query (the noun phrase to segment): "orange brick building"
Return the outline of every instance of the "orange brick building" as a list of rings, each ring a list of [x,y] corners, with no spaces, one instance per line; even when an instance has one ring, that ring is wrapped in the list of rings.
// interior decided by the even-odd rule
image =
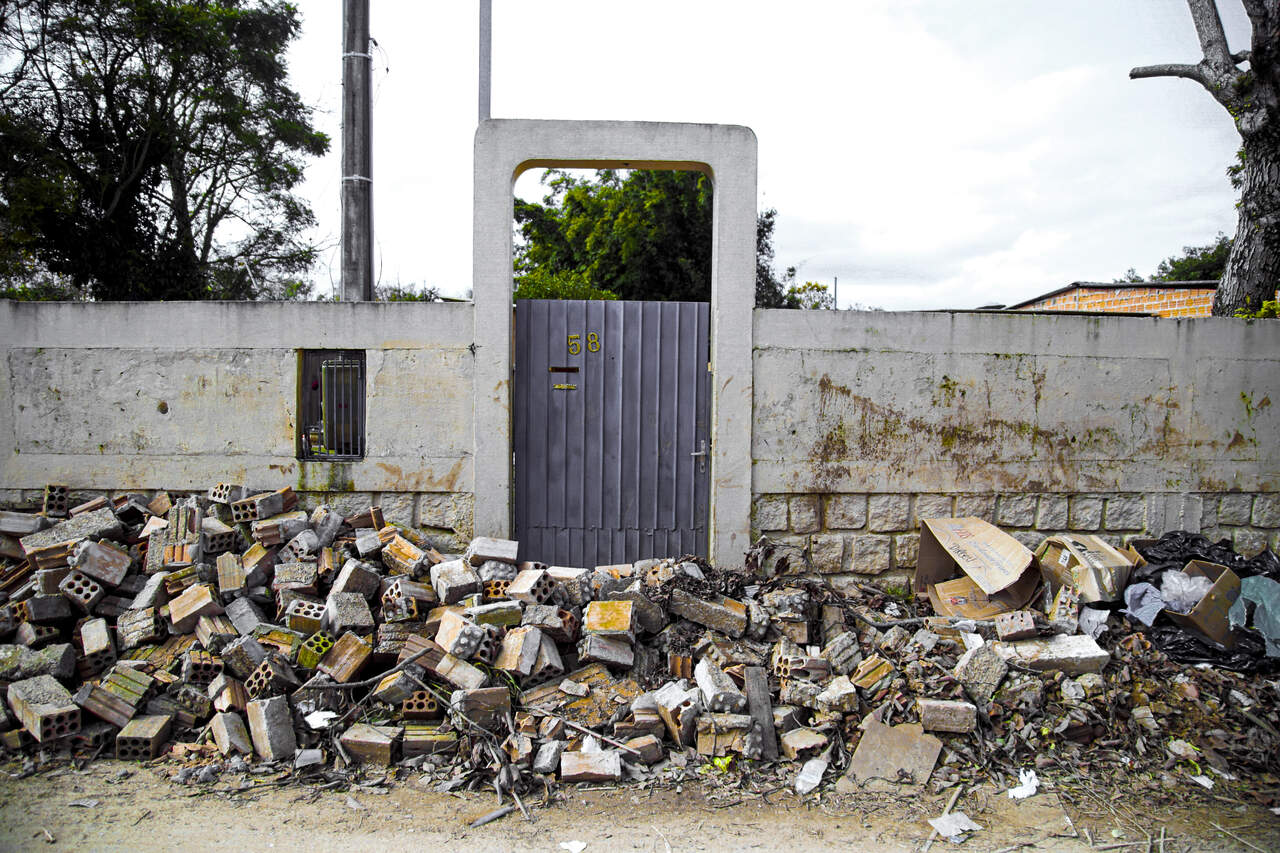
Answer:
[[[1153,314],[1164,317],[1210,317],[1216,281],[1183,282],[1102,283],[1088,282],[1075,282],[1067,286],[1008,307],[1007,310],[1035,311],[1079,311]]]

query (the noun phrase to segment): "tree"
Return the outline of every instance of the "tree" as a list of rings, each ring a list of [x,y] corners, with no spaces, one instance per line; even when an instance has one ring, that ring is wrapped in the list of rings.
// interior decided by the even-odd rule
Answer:
[[[1224,276],[1233,240],[1220,232],[1215,242],[1202,246],[1183,246],[1183,255],[1169,257],[1161,261],[1151,278],[1147,279],[1137,274],[1134,268],[1130,268],[1122,278],[1113,279],[1114,283],[1170,282],[1197,281],[1218,281]]]
[[[636,170],[627,172],[602,170],[592,178],[577,178],[558,170],[549,170],[542,179],[550,190],[540,203],[515,200],[515,223],[521,239],[515,261],[517,299],[536,293],[541,298],[603,298],[708,301],[711,293],[712,189],[707,176],[694,172]],[[764,307],[790,307],[783,285],[794,280],[794,272],[780,280],[774,271],[772,237],[776,211],[768,209],[757,218],[756,305]]]
[[[537,267],[516,277],[513,299],[547,299],[600,300],[609,301],[618,299],[618,295],[610,290],[593,287],[580,270],[570,270],[556,273],[548,271],[545,267]]]
[[[775,250],[773,244],[773,233],[776,222],[777,212],[773,207],[758,214],[756,230],[756,264],[755,301],[756,307],[771,308],[800,308],[798,301],[789,291],[794,287],[796,275],[796,267],[789,267],[784,275],[779,278],[774,267]]]
[[[411,283],[407,285],[398,282],[394,284],[382,285],[375,285],[374,292],[374,301],[389,302],[437,302],[442,300],[439,289],[433,286],[426,286],[418,287]]]
[[[315,222],[309,207],[292,192],[301,180],[304,158],[325,153],[329,139],[310,125],[310,111],[289,86],[283,56],[301,29],[296,7],[280,0],[11,0],[0,9],[0,211],[10,227],[0,232],[0,266],[12,267],[23,258],[97,299],[255,298],[299,293],[298,278],[314,261],[315,249],[304,234]]]
[[[1233,182],[1241,192],[1237,230],[1225,271],[1214,297],[1213,313],[1218,316],[1231,316],[1241,309],[1259,308],[1264,301],[1274,299],[1280,276],[1280,5],[1273,0],[1241,0],[1253,26],[1250,49],[1232,54],[1229,49],[1215,0],[1187,0],[1203,56],[1196,64],[1165,64],[1133,68],[1130,78],[1179,77],[1197,81],[1230,114],[1241,137],[1240,162],[1230,170]]]
[[[794,302],[796,307],[804,309],[834,309],[834,297],[825,284],[812,281],[807,281],[800,285],[790,285],[786,295],[788,300]]]
[[[622,299],[704,300],[709,298],[712,231],[711,184],[705,175],[695,172],[637,170],[626,173],[602,169],[593,179],[577,178],[554,169],[543,178],[552,190],[542,205],[516,200],[515,219],[525,240],[517,255],[517,271],[526,275],[539,268],[551,274],[579,273],[591,287],[614,292]]]
[[[1184,281],[1204,281],[1219,280],[1224,276],[1232,246],[1232,239],[1220,232],[1215,242],[1200,247],[1183,246],[1183,256],[1173,256],[1161,261],[1152,280],[1165,282]],[[1276,282],[1272,282],[1273,295]]]

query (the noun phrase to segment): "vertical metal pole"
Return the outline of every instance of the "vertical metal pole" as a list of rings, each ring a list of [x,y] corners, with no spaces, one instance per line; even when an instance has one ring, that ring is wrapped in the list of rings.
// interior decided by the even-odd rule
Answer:
[[[838,277],[833,275],[833,308],[837,310],[839,309],[838,298]]]
[[[478,121],[482,122],[490,119],[491,109],[491,51],[492,29],[492,0],[480,0],[479,27],[479,88]]]
[[[369,28],[369,0],[344,0],[342,163],[342,294],[345,301],[371,301],[373,297],[372,243],[373,239],[372,206],[371,111],[371,62]]]

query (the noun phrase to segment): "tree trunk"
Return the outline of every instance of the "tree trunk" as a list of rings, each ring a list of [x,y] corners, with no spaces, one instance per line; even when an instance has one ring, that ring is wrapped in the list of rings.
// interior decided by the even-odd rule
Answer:
[[[1244,159],[1237,231],[1225,274],[1215,294],[1213,308],[1214,316],[1234,316],[1238,310],[1257,311],[1264,301],[1275,300],[1280,280],[1280,133],[1268,128],[1246,138],[1244,142]]]

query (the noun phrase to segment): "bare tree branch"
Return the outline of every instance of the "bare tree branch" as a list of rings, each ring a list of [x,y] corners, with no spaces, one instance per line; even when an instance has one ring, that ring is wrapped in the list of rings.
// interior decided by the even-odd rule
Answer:
[[[1215,0],[1188,0],[1188,4],[1205,60],[1216,70],[1223,71],[1231,69],[1233,65],[1225,34],[1218,11]]]
[[[1236,84],[1242,73],[1236,66],[1238,61],[1230,53],[1215,0],[1187,0],[1204,56],[1197,64],[1162,64],[1135,68],[1130,71],[1130,79],[1161,77],[1181,77],[1196,81],[1234,117],[1238,115],[1244,105]]]
[[[1129,73],[1130,79],[1139,79],[1161,77],[1181,77],[1194,80],[1204,86],[1208,86],[1207,77],[1202,66],[1189,64],[1160,64],[1133,68]]]

